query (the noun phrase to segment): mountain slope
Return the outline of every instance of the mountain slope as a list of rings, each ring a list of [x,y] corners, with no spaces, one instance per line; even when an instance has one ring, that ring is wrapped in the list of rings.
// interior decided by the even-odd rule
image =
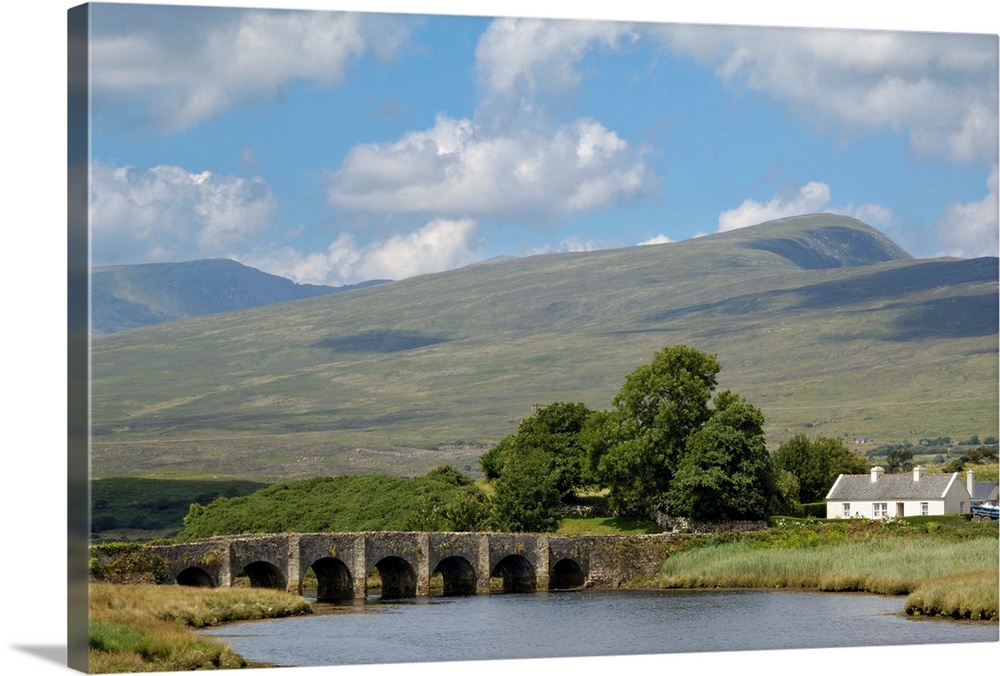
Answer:
[[[233,260],[213,259],[178,263],[160,263],[94,268],[91,277],[92,308],[91,329],[93,334],[104,334],[162,322],[237,310],[334,293],[352,287],[335,287],[301,284],[245,266]]]
[[[93,470],[95,474],[203,474],[263,478],[301,477],[362,470],[416,475],[444,463],[475,471],[478,456],[539,404],[577,400],[595,408],[607,407],[627,374],[665,345],[682,343],[720,356],[720,387],[737,390],[765,412],[769,445],[800,432],[847,438],[866,436],[881,443],[940,436],[997,435],[997,258],[915,260],[870,227],[848,218],[824,215],[781,221],[678,243],[507,260],[315,298],[163,324],[96,338],[93,342]]]
[[[745,245],[750,248],[767,251],[783,257],[804,269],[823,269],[869,265],[897,260],[909,260],[911,256],[880,232],[856,220],[830,214],[820,214],[811,216],[786,218],[770,222],[767,227],[770,235],[762,235],[760,230],[742,231],[750,233]],[[737,230],[737,236],[742,232]]]

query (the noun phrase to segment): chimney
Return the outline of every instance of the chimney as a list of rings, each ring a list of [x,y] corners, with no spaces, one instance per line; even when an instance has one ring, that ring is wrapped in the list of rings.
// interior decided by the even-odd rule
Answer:
[[[885,470],[880,466],[874,466],[871,471],[871,482],[875,484],[883,474]]]
[[[916,465],[913,470],[913,482],[919,482],[920,478],[925,474],[925,468],[921,465]]]
[[[966,471],[966,479],[967,489],[970,495],[970,497],[974,496],[974,483],[975,485],[974,476],[974,471]]]

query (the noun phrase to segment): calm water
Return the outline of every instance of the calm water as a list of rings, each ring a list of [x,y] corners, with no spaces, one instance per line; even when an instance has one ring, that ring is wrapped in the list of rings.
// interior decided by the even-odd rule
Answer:
[[[681,591],[647,592],[589,590],[577,592],[494,595],[409,600],[395,603],[369,603],[353,611],[230,625],[202,632],[229,642],[234,650],[248,660],[290,666],[350,665],[358,664],[675,653],[984,642],[998,642],[998,624],[909,618],[901,612],[904,598],[855,594],[751,591]]]

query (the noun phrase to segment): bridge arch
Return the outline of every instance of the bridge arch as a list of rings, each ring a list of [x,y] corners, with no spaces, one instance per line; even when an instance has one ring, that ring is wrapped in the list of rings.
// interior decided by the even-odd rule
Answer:
[[[309,566],[314,572],[317,582],[317,602],[331,602],[352,599],[354,598],[354,582],[352,574],[344,562],[336,558],[327,556],[316,560]]]
[[[176,575],[175,580],[178,585],[196,587],[216,587],[217,585],[215,580],[210,573],[199,567],[192,566],[182,570]]]
[[[242,569],[241,574],[246,575],[249,579],[251,587],[271,588],[285,590],[287,586],[285,576],[279,568],[270,562],[264,561],[255,561],[248,564]]]
[[[390,555],[379,560],[374,567],[381,579],[381,599],[390,599],[415,597],[417,588],[417,575],[413,566],[405,559],[398,556]]]
[[[493,568],[491,572],[491,578],[502,578],[502,588],[504,592],[528,592],[535,591],[537,587],[535,568],[527,558],[519,554],[510,554],[501,559]]]
[[[472,565],[464,556],[449,556],[440,561],[431,574],[440,573],[442,576],[444,596],[469,595],[475,594],[477,590],[477,578],[475,570]]]
[[[548,589],[570,589],[584,586],[586,581],[586,576],[582,568],[578,562],[571,558],[562,558],[555,563],[550,574]]]

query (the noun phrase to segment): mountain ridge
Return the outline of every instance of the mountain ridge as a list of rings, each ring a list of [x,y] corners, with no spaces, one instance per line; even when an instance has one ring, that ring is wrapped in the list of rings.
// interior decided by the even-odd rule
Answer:
[[[93,469],[95,476],[209,473],[232,477],[287,478],[365,471],[418,475],[444,463],[475,473],[479,454],[514,428],[534,404],[577,400],[593,408],[607,407],[626,374],[667,344],[684,344],[719,355],[721,389],[734,389],[764,411],[769,446],[797,432],[892,442],[939,436],[997,436],[997,259],[915,259],[871,227],[845,217],[818,214],[675,243],[512,259],[497,265],[477,265],[324,296],[156,325],[97,337],[92,348]]]
[[[296,283],[286,278],[264,272],[230,259],[203,259],[194,261],[95,267],[91,275],[91,334],[105,334],[163,322],[250,308],[261,305],[298,300],[380,283],[385,280],[375,280],[358,285],[339,287]]]

